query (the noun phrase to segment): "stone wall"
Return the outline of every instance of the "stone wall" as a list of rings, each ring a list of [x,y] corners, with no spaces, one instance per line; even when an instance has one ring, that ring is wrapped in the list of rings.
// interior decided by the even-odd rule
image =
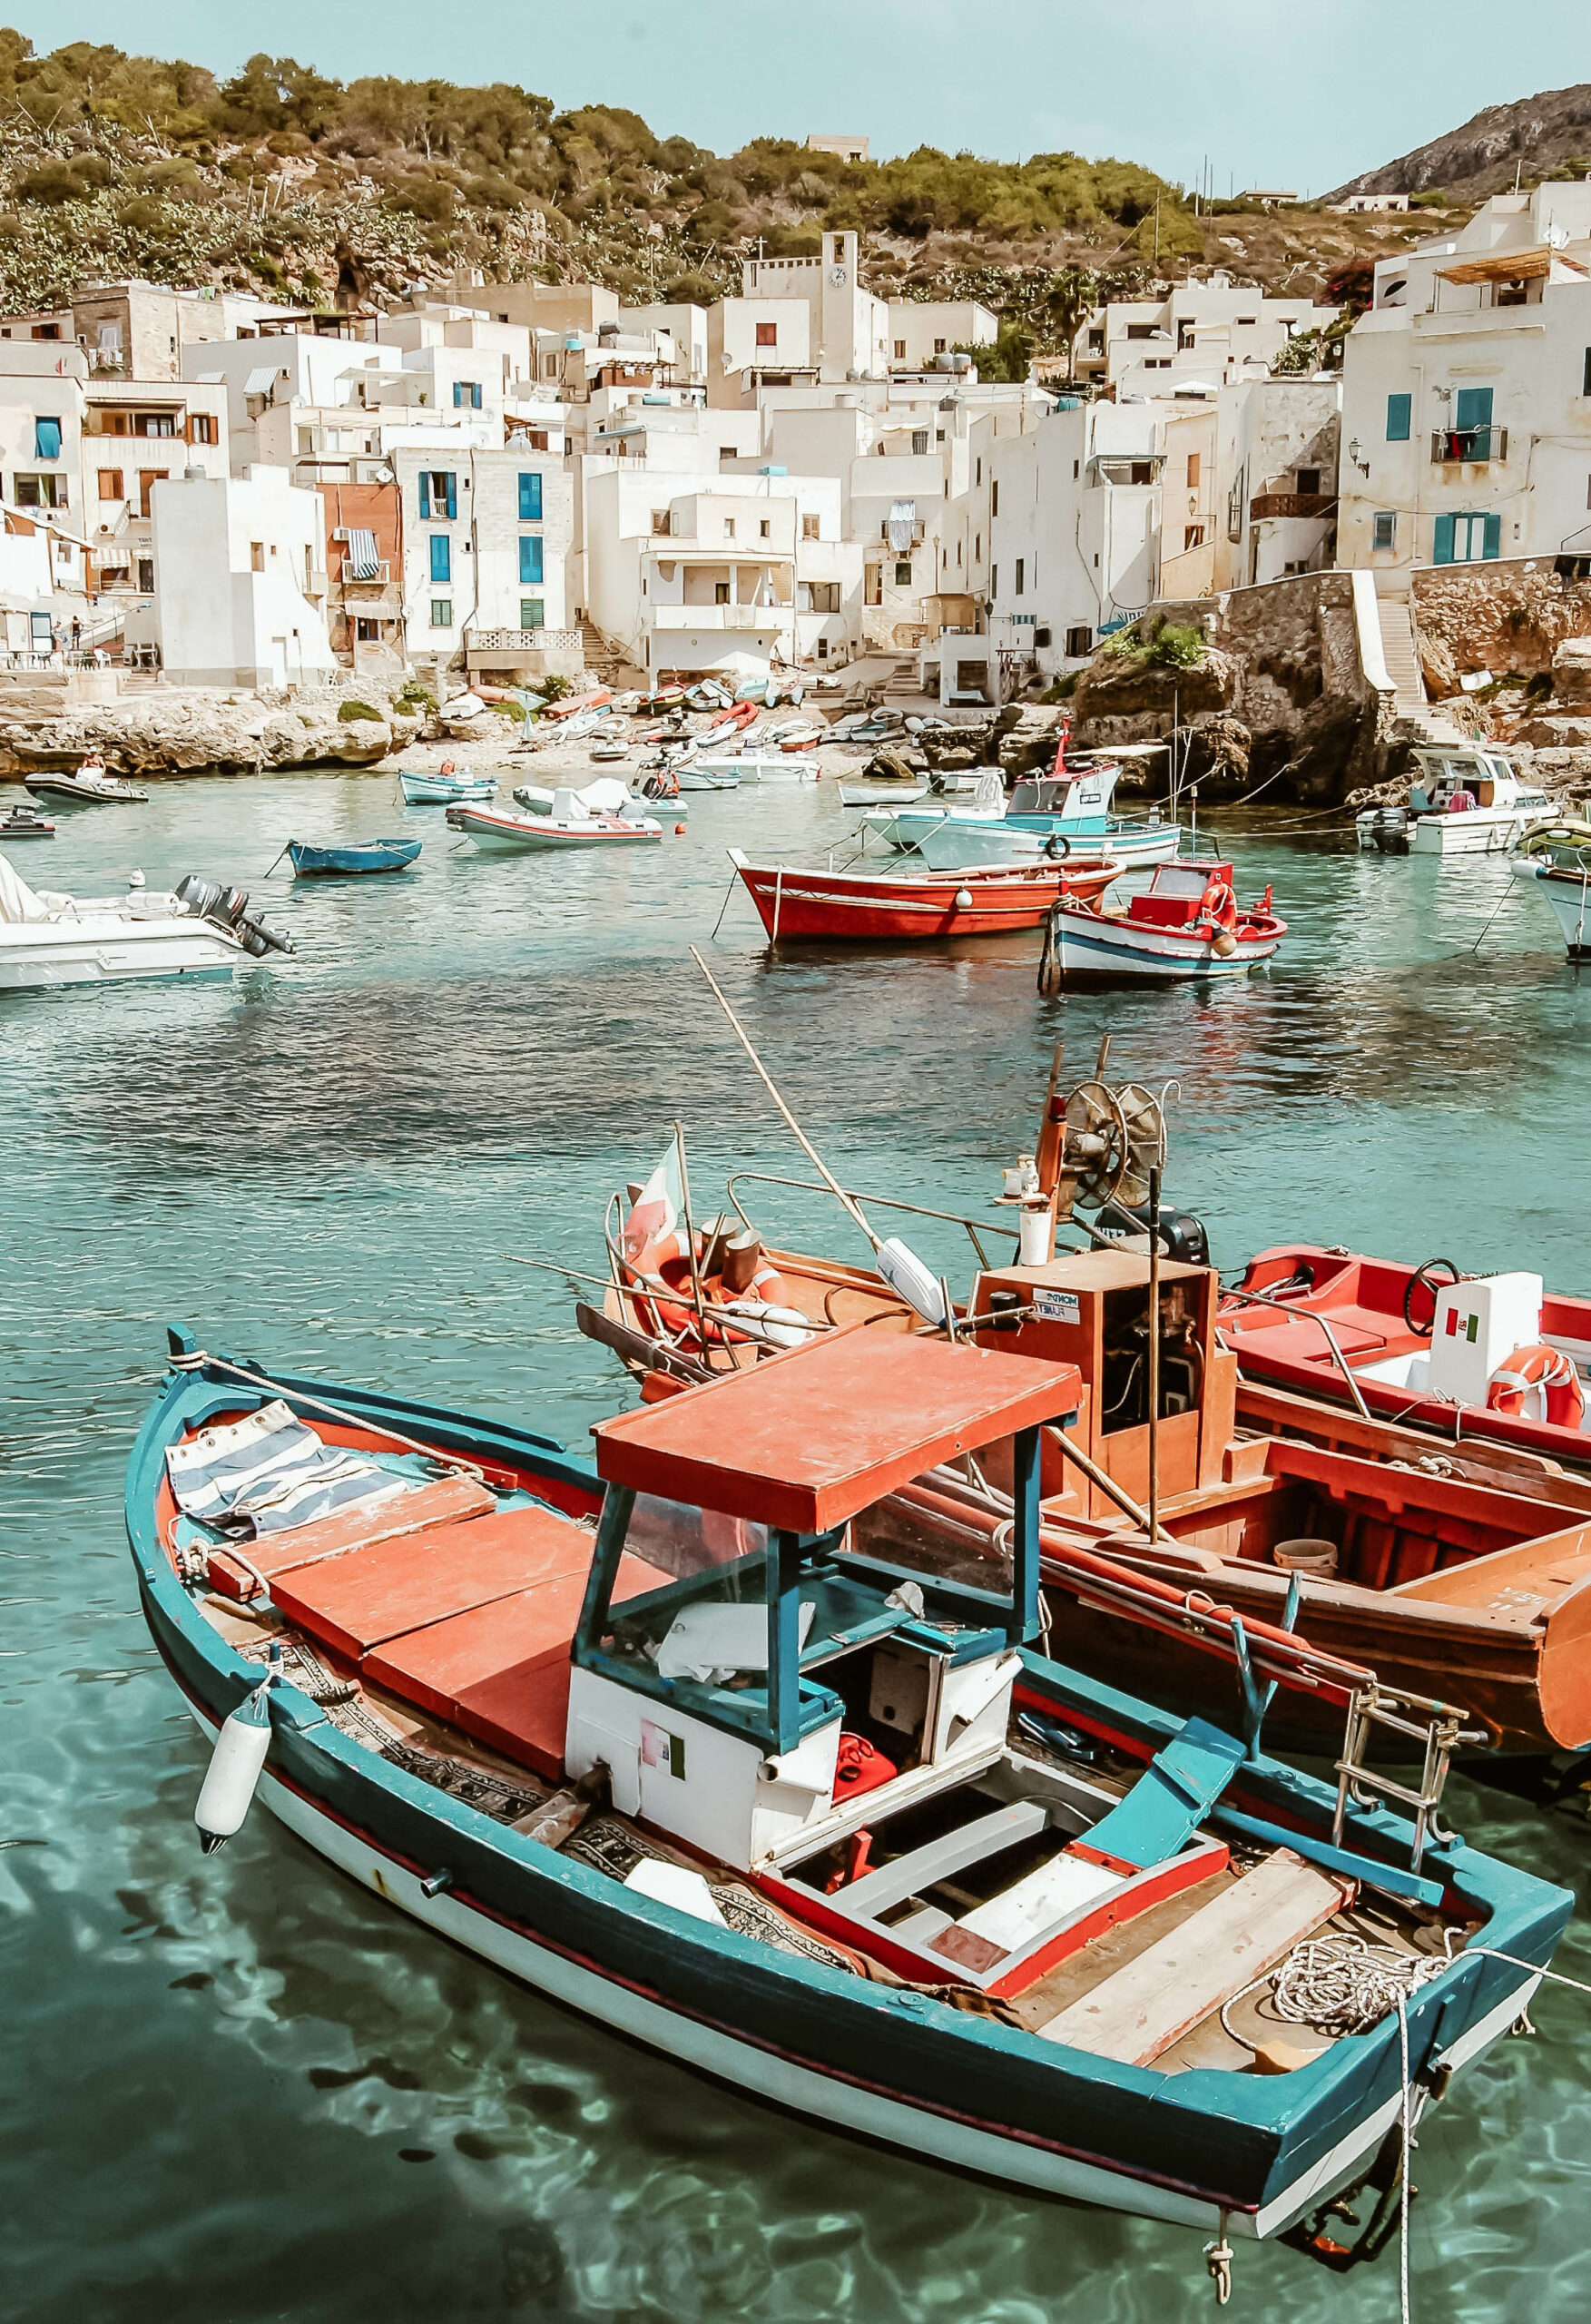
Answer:
[[[1176,671],[1096,654],[1075,691],[1078,744],[1087,748],[1170,738],[1175,722],[1192,732],[1187,771],[1216,797],[1240,800],[1263,793],[1268,804],[1341,803],[1351,790],[1384,776],[1393,747],[1391,704],[1367,682],[1360,659],[1350,574],[1336,571],[1294,576],[1203,599],[1157,603],[1136,626],[1144,635],[1161,622],[1197,628],[1207,641],[1207,659],[1195,669]],[[1165,788],[1169,759],[1150,762],[1141,787]]]
[[[1484,670],[1528,677],[1551,672],[1557,649],[1566,639],[1591,635],[1591,582],[1560,576],[1551,559],[1508,559],[1481,564],[1416,569],[1412,578],[1412,598],[1428,692],[1436,699],[1458,692],[1459,677]]]

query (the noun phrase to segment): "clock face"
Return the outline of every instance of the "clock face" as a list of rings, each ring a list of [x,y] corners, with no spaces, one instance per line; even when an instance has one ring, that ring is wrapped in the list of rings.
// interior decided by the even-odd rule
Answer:
[[[831,270],[830,278],[831,282],[838,286],[842,286],[847,279],[847,270],[843,267],[836,267]]]

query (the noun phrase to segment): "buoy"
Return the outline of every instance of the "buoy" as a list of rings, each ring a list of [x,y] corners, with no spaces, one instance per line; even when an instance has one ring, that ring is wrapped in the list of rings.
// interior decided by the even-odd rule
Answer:
[[[141,870],[135,869],[130,873],[127,883],[130,890],[135,891],[142,889],[145,884],[145,877]]]
[[[686,824],[683,822],[675,822],[674,831],[676,835],[685,835],[687,829]]]
[[[242,1826],[266,1760],[271,1736],[269,1693],[280,1649],[273,1647],[271,1666],[260,1684],[249,1693],[221,1725],[193,1814],[204,1854],[213,1853]]]
[[[875,1254],[879,1275],[928,1323],[943,1324],[947,1311],[943,1290],[939,1281],[901,1239],[891,1237],[877,1245]]]
[[[954,899],[955,909],[963,911],[969,910],[973,902],[972,892],[964,886],[958,890]]]

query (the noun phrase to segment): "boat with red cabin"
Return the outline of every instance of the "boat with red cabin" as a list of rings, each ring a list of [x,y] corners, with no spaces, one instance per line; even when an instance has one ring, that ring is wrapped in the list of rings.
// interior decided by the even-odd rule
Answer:
[[[1242,975],[1274,956],[1287,926],[1272,910],[1272,890],[1246,911],[1237,904],[1231,861],[1180,858],[1157,865],[1148,891],[1133,895],[1123,909],[1107,908],[1100,896],[1067,891],[1057,901],[1049,925],[1046,963],[1062,977],[1095,977],[1151,980],[1227,978]]]

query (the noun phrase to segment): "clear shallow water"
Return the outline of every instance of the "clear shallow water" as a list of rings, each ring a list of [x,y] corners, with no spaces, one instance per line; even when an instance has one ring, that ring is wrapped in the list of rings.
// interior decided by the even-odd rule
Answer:
[[[217,1347],[542,1423],[573,1444],[627,1393],[608,1358],[577,1335],[563,1284],[509,1265],[510,1251],[594,1265],[605,1192],[650,1166],[680,1117],[703,1206],[736,1166],[809,1177],[690,960],[725,894],[725,845],[828,847],[855,825],[832,788],[695,797],[686,836],[619,858],[482,860],[380,777],[319,774],[162,785],[147,809],[61,812],[58,840],[13,852],[26,879],[92,893],[140,865],[154,886],[194,869],[251,885],[301,950],[231,987],[143,988],[0,1001],[8,1256],[0,1306],[0,2193],[12,2312],[49,2324],[471,2318],[753,2319],[771,2324],[1160,2324],[1210,2302],[1196,2237],[1000,2194],[763,2112],[575,2021],[403,1922],[257,1815],[220,1856],[201,1859],[190,1822],[203,1749],[146,1637],[120,1531],[121,1470],[172,1317]],[[950,1208],[982,1206],[1033,1126],[1056,1037],[1081,1078],[1108,1029],[1113,1074],[1179,1082],[1167,1196],[1205,1216],[1222,1265],[1290,1235],[1477,1267],[1528,1263],[1560,1288],[1591,1289],[1583,1220],[1591,1096],[1591,978],[1569,969],[1546,910],[1516,894],[1475,957],[1468,950],[1508,883],[1498,865],[1387,861],[1227,818],[1245,895],[1272,879],[1294,933],[1272,975],[1217,991],[1036,999],[1036,938],[929,955],[797,952],[771,964],[748,903],[734,899],[709,958],[809,1131],[848,1183]],[[1591,2003],[1556,1994],[1537,2004],[1538,2041],[1504,2043],[1427,2119],[1412,2233],[1416,2317],[1557,2324],[1591,2308]],[[1397,2315],[1396,2256],[1341,2280],[1288,2250],[1240,2247],[1233,2315],[1368,2319]],[[1455,1817],[1470,1837],[1585,1892],[1586,1825],[1460,1780]],[[422,832],[417,872],[386,881],[259,883],[285,839]],[[751,1189],[768,1228],[847,1252],[849,1230],[829,1197]],[[958,1236],[912,1227],[914,1243],[960,1278]],[[1576,1925],[1558,1965],[1591,1978],[1591,1948]]]

